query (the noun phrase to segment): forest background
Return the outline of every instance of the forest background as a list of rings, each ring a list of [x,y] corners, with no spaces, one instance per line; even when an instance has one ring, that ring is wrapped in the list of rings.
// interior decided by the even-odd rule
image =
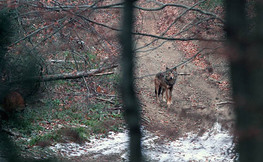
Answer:
[[[27,102],[26,111],[11,116],[12,120],[2,121],[2,130],[15,137],[22,146],[22,151],[27,152],[26,156],[30,157],[42,152],[38,150],[33,151],[34,146],[48,146],[55,142],[75,141],[81,143],[91,136],[96,135],[100,137],[110,131],[120,131],[123,127],[122,105],[127,106],[119,97],[118,85],[120,76],[119,58],[122,47],[119,41],[119,34],[124,31],[120,26],[122,18],[122,10],[126,3],[117,1],[65,1],[61,0],[19,1],[1,1],[1,74],[1,91],[0,96],[1,102],[6,94],[11,91],[19,91]],[[261,112],[258,108],[261,104],[260,98],[256,103],[253,110],[246,110],[247,105],[251,106],[251,99],[262,96],[260,90],[260,73],[250,73],[261,69],[260,63],[255,64],[257,68],[249,66],[259,61],[257,53],[261,50],[250,50],[259,48],[261,38],[255,38],[255,34],[260,37],[261,30],[257,26],[257,17],[260,21],[260,10],[255,7],[255,3],[261,3],[252,1],[237,1],[225,2],[225,9],[222,1],[174,1],[165,0],[161,1],[139,1],[134,5],[135,13],[135,19],[132,32],[135,44],[134,52],[138,53],[156,50],[168,42],[173,42],[179,51],[183,53],[180,57],[181,62],[174,66],[182,68],[191,60],[198,68],[197,73],[209,77],[215,86],[225,92],[226,96],[230,96],[230,85],[228,75],[228,61],[223,66],[220,62],[211,62],[209,56],[216,54],[229,61],[233,78],[233,95],[237,105],[237,127],[244,141],[244,146],[241,141],[240,150],[247,147],[246,142],[251,142],[252,137],[260,137],[262,131],[260,123],[259,119]],[[194,94],[188,98],[190,105],[198,110],[207,107],[199,104],[198,94]],[[151,28],[156,29],[149,33],[147,20],[150,14],[154,17]],[[250,112],[245,121],[249,121],[254,127],[249,124],[242,125],[244,110]],[[232,42],[234,49],[224,49],[227,38]],[[147,113],[141,117],[147,125],[151,120]],[[142,76],[138,76],[136,80],[154,75],[154,73]],[[222,104],[233,104],[232,99],[219,103]],[[255,57],[248,57],[247,55],[250,51],[255,52]],[[240,102],[240,98],[249,98],[246,103]],[[14,150],[8,151],[11,156],[18,153]],[[187,109],[182,109],[182,115],[187,116]],[[215,112],[209,110],[208,117]],[[215,68],[219,63],[222,68]],[[240,12],[243,17],[237,18]],[[233,7],[238,9],[230,12]],[[140,88],[135,93],[141,93]],[[126,116],[127,122],[129,118],[127,112]],[[234,7],[237,3],[241,6]],[[187,72],[180,75],[188,75]],[[241,59],[238,57],[241,52]],[[245,37],[245,33],[250,36]],[[231,122],[230,127],[234,127]],[[224,16],[226,12],[226,21]]]

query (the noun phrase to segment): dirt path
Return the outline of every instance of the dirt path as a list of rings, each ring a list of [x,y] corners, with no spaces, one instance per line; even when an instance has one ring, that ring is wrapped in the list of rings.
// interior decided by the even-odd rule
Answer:
[[[228,72],[226,60],[216,55],[210,55],[206,58],[211,64],[212,70],[203,69],[190,62],[178,68],[178,73],[184,73],[190,75],[179,75],[173,91],[172,104],[169,109],[164,102],[156,103],[154,89],[154,75],[161,71],[165,71],[165,67],[173,67],[186,60],[184,53],[178,50],[179,45],[174,42],[167,42],[160,47],[152,51],[149,49],[157,47],[158,43],[155,42],[142,50],[150,50],[147,52],[136,52],[136,80],[137,90],[141,103],[143,123],[144,128],[151,134],[159,137],[150,142],[154,147],[143,146],[151,154],[156,153],[158,157],[153,157],[153,159],[158,159],[160,153],[168,154],[169,159],[167,161],[188,161],[190,160],[174,160],[182,155],[182,151],[178,151],[178,155],[169,151],[172,149],[178,150],[181,146],[183,151],[188,144],[180,144],[180,140],[189,139],[190,148],[196,151],[200,148],[205,149],[201,143],[200,146],[193,146],[198,142],[194,141],[200,137],[206,140],[215,135],[224,129],[232,130],[233,124],[233,114],[231,108],[230,90],[222,90],[217,83],[211,76],[215,74],[221,76],[220,82],[228,82],[227,73]],[[98,143],[98,146],[102,146],[102,151],[100,152],[98,148],[93,146],[96,144],[88,144],[87,149],[95,150],[95,153],[87,154],[73,159],[76,161],[97,161],[98,158],[101,161],[123,161],[128,138],[118,143],[114,143],[110,141],[110,147],[105,146],[105,144]],[[143,21],[148,26],[143,28],[145,33],[152,33],[158,29],[154,26],[157,15],[150,15]],[[150,42],[146,38],[141,38],[135,46],[140,47]],[[120,152],[97,156],[102,152],[106,152],[109,150],[114,151],[119,150],[114,147],[123,148]],[[155,144],[164,144],[166,147],[169,142],[174,141],[172,147],[167,149]],[[222,147],[222,143],[227,143],[223,140],[218,148],[225,150],[231,146]],[[214,132],[214,127],[219,122],[221,126]],[[216,139],[211,140],[213,151]],[[232,138],[226,130],[229,140],[231,145]],[[188,131],[193,133],[194,137],[189,137]],[[116,138],[119,142],[121,137],[117,136]],[[148,135],[144,132],[144,138]],[[218,157],[222,158],[221,153]],[[214,161],[223,161],[221,160],[211,160]],[[194,152],[191,150],[188,154]],[[201,162],[206,160],[197,160]],[[214,157],[214,153],[210,158]],[[178,138],[180,137],[187,137],[185,138]]]
[[[188,73],[191,75],[183,76],[179,76],[173,92],[172,104],[170,108],[167,108],[166,103],[162,102],[159,104],[155,102],[154,85],[153,80],[155,76],[143,77],[137,80],[137,89],[141,102],[144,131],[142,141],[145,154],[156,161],[190,161],[199,158],[197,161],[204,161],[208,159],[215,161],[233,161],[234,155],[226,153],[226,150],[232,149],[232,136],[224,128],[232,128],[232,117],[229,104],[222,104],[222,101],[226,101],[229,95],[227,91],[220,90],[216,84],[207,77],[207,72],[201,70],[191,62],[182,68],[177,69],[179,73]],[[78,145],[74,143],[56,145],[53,149],[65,156],[76,156],[73,161],[127,161],[127,154],[128,138],[127,132],[113,135],[106,138],[98,139],[94,138],[89,142],[83,145]],[[138,53],[137,68],[137,77],[158,73],[160,71],[164,71],[166,65],[171,68],[181,62],[182,54],[175,48],[173,43],[168,43],[152,52],[146,53]],[[218,60],[211,58],[213,61],[218,62]],[[213,70],[218,73],[220,70]],[[204,156],[200,156],[201,151]],[[218,68],[222,71],[222,67]]]
[[[162,101],[159,105],[155,100],[154,87],[154,75],[148,76],[146,75],[155,74],[161,71],[165,71],[166,66],[170,68],[174,67],[186,59],[183,53],[178,50],[178,45],[174,42],[166,42],[164,45],[152,51],[146,52],[137,52],[137,77],[139,77],[136,82],[142,107],[143,122],[147,129],[156,134],[173,139],[183,135],[188,132],[193,131],[199,132],[201,135],[217,121],[221,123],[224,128],[232,127],[233,114],[231,110],[231,100],[229,90],[221,90],[217,84],[217,82],[211,78],[211,74],[217,74],[223,76],[221,81],[228,81],[227,74],[228,68],[227,70],[226,60],[216,55],[210,55],[206,58],[211,64],[213,72],[201,68],[190,62],[178,68],[178,73],[191,74],[189,75],[180,75],[174,87],[171,107],[167,108],[166,104]],[[145,32],[152,33],[157,30],[154,27],[156,16],[150,14],[144,22],[148,25]],[[149,42],[146,38],[141,40],[136,44],[139,48]],[[144,50],[150,49],[156,47],[156,43],[143,49]]]
[[[155,100],[154,87],[154,76],[150,76],[137,79],[137,85],[140,96],[144,121],[144,123],[149,130],[158,134],[159,135],[163,135],[170,138],[176,138],[190,131],[199,131],[200,134],[212,126],[217,121],[221,122],[225,126],[230,126],[229,123],[233,117],[231,113],[229,104],[220,104],[230,99],[227,91],[223,91],[212,81],[208,79],[205,71],[199,70],[196,66],[190,63],[181,68],[177,68],[179,73],[186,73],[191,75],[179,75],[178,79],[174,87],[171,107],[167,108],[166,103],[162,101],[159,105]],[[138,54],[137,75],[139,77],[151,74],[155,74],[161,71],[165,71],[165,66],[173,67],[181,62],[182,55],[177,50],[173,43],[167,43],[153,52],[151,52]]]

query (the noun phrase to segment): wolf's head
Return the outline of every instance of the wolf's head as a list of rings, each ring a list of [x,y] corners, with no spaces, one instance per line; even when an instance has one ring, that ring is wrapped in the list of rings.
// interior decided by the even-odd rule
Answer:
[[[177,76],[177,72],[176,69],[177,71],[176,67],[171,69],[170,70],[167,66],[166,69],[166,73],[165,71],[166,76],[165,74],[165,79],[169,81],[171,80],[175,80]]]

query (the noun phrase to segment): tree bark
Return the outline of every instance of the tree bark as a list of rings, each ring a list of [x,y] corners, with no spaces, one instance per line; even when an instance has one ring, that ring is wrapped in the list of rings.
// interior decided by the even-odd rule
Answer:
[[[141,144],[140,118],[140,112],[139,107],[138,100],[136,96],[134,84],[134,49],[132,37],[133,23],[133,4],[135,1],[130,0],[126,0],[124,5],[122,21],[122,30],[121,35],[120,42],[122,46],[122,55],[121,66],[122,76],[120,86],[121,90],[121,94],[125,110],[124,113],[126,121],[129,131],[129,161],[139,162],[142,161]]]
[[[15,81],[9,82],[10,85],[15,84],[20,82],[35,81],[43,82],[48,81],[62,80],[71,79],[76,79],[84,77],[95,76],[100,75],[103,71],[115,68],[119,65],[116,64],[113,64],[113,65],[88,71],[78,71],[71,73],[66,73],[56,74],[48,75],[38,76],[31,78],[21,78],[21,80],[17,80]],[[111,74],[113,73],[105,73],[105,75]]]
[[[66,79],[74,79],[96,75],[106,70],[112,69],[118,66],[117,64],[114,64],[107,67],[101,68],[100,68],[89,71],[77,71],[73,73],[66,73],[50,75],[42,76],[44,77],[40,80],[45,81],[61,80]]]
[[[238,139],[237,149],[239,156],[239,162],[245,162],[250,161],[257,162],[262,161],[263,145],[263,66],[262,62],[263,58],[263,28],[262,21],[263,13],[262,11],[263,7],[260,1],[255,1],[255,13],[256,13],[254,25],[252,29],[251,20],[248,21],[246,1],[244,0],[225,0],[226,12],[226,27],[229,44],[232,53],[229,54],[230,58],[232,84],[233,90],[233,97],[235,101],[236,123],[237,141]]]

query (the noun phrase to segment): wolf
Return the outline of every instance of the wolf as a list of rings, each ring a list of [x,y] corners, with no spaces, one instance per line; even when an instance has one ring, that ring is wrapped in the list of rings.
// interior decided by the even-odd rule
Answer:
[[[173,87],[176,82],[178,74],[177,71],[177,67],[169,69],[171,68],[166,67],[166,71],[164,72],[160,72],[156,74],[154,81],[155,85],[155,90],[157,104],[158,103],[160,102],[159,99],[160,94],[162,94],[162,98],[164,102],[165,101],[164,96],[164,92],[166,92],[166,99],[168,108],[170,107],[171,103],[172,93]]]

